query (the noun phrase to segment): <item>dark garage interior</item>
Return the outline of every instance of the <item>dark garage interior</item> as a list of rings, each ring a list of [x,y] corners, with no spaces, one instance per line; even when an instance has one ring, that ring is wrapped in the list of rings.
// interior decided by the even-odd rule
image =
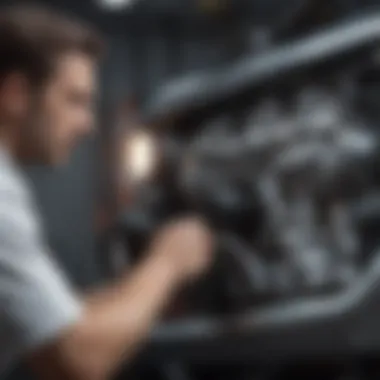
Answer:
[[[101,68],[96,132],[78,148],[68,166],[56,169],[37,167],[27,168],[42,213],[48,241],[59,262],[80,293],[101,286],[133,268],[155,230],[167,220],[189,212],[202,214],[217,231],[218,256],[210,273],[194,285],[183,290],[171,304],[135,360],[121,368],[119,379],[160,380],[271,380],[295,378],[337,380],[375,379],[380,375],[379,292],[380,164],[378,131],[380,95],[379,49],[380,35],[380,1],[372,0],[136,0],[129,2],[51,0],[44,3],[95,24],[107,37],[107,53]],[[147,180],[123,181],[124,145],[141,131],[153,138],[160,152],[157,172]],[[32,379],[22,364],[8,379]]]

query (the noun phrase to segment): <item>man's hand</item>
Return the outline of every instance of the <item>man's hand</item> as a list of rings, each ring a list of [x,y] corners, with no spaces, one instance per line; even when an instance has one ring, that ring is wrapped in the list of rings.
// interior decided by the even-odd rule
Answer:
[[[201,219],[195,218],[188,218],[175,221],[163,227],[158,233],[154,239],[150,251],[152,255],[156,255],[172,267],[173,272],[179,276],[179,281],[185,281],[192,280],[202,274],[208,269],[212,262],[214,246],[214,238],[212,232]]]

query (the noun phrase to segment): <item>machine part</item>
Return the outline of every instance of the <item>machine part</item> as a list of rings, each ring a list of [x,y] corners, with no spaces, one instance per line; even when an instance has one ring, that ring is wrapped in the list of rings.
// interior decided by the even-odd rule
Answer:
[[[285,361],[344,357],[380,351],[380,337],[378,333],[380,268],[378,199],[380,195],[379,169],[378,133],[351,102],[354,97],[342,93],[341,77],[352,73],[351,69],[374,52],[373,47],[380,35],[379,14],[325,30],[319,34],[279,48],[231,67],[223,77],[221,71],[197,77],[197,82],[186,77],[188,90],[178,87],[169,93],[172,103],[164,95],[153,106],[153,115],[160,124],[162,113],[170,119],[171,111],[195,112],[185,131],[179,121],[183,115],[173,119],[178,129],[161,130],[175,146],[166,157],[165,167],[172,168],[156,180],[167,195],[159,208],[166,212],[157,212],[146,200],[141,202],[142,210],[151,211],[154,221],[161,221],[175,213],[198,212],[221,232],[220,243],[225,261],[218,269],[219,288],[225,297],[224,314],[211,302],[199,302],[211,288],[206,286],[191,294],[186,311],[175,320],[161,326],[153,335],[148,357],[157,362],[169,358],[175,362],[197,363],[254,361],[259,364]],[[314,78],[312,66],[325,69]],[[239,102],[247,89],[255,90],[243,101]],[[216,291],[207,300],[216,300]],[[290,81],[290,72],[298,73]],[[207,106],[215,106],[206,113]],[[231,102],[219,103],[226,98]]]
[[[323,289],[338,289],[344,287],[357,276],[361,245],[351,210],[353,204],[371,189],[377,191],[367,167],[376,157],[377,145],[375,136],[349,108],[340,95],[329,88],[311,86],[303,88],[293,100],[285,103],[275,99],[260,101],[239,129],[233,129],[229,118],[225,116],[209,121],[191,136],[187,135],[188,143],[183,140],[170,146],[182,147],[163,154],[169,162],[163,166],[172,168],[159,183],[161,198],[145,198],[136,212],[129,211],[128,220],[123,222],[131,240],[145,241],[144,237],[152,232],[158,224],[173,212],[177,214],[192,212],[201,213],[217,230],[224,231],[223,248],[238,264],[229,276],[240,284],[241,294],[268,294],[282,296],[301,295],[311,291],[317,293]]]
[[[262,261],[259,256],[243,243],[241,239],[227,232],[223,232],[220,234],[221,238],[221,246],[232,258],[238,265],[239,273],[244,280],[246,287],[245,291],[251,295],[257,292],[264,291],[271,287],[270,280],[267,272],[267,268]]]
[[[238,96],[248,90],[252,90],[275,79],[283,78],[297,71],[311,70],[316,67],[349,58],[353,61],[357,60],[363,51],[371,51],[380,37],[379,16],[378,12],[367,15],[325,28],[311,36],[274,48],[258,56],[247,57],[225,70],[216,70],[195,74],[175,81],[159,89],[146,106],[145,112],[147,121],[159,122],[168,119],[168,115],[181,115],[192,114],[206,107],[213,107],[227,100]]]
[[[189,374],[187,370],[181,364],[177,362],[170,362],[165,364],[161,365],[160,372],[162,373],[165,380],[192,380],[192,378]]]

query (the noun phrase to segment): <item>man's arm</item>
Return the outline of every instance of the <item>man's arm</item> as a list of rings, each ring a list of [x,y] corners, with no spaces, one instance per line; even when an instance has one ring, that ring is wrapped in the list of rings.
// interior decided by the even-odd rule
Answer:
[[[168,262],[158,260],[152,255],[131,277],[120,281],[120,283],[89,298],[85,303],[83,317],[77,324],[71,327],[52,343],[40,349],[29,357],[28,361],[37,374],[43,379],[103,380],[108,378],[122,360],[130,359],[153,325],[162,310],[179,284],[175,272]]]
[[[51,342],[28,356],[27,361],[40,379],[91,380],[108,380],[123,360],[130,360],[147,335],[163,309],[173,294],[184,281],[202,272],[210,264],[211,241],[206,229],[197,222],[187,221],[168,227],[159,235],[146,259],[129,278],[123,279],[112,287],[89,298],[84,304],[84,311],[79,322],[69,327]]]

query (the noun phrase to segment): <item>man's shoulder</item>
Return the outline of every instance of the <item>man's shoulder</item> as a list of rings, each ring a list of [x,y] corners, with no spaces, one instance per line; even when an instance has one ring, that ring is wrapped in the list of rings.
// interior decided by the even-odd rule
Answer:
[[[22,171],[12,164],[2,160],[0,155],[0,238],[10,237],[18,234],[20,238],[23,236],[37,236],[41,233],[40,228],[41,221],[30,191],[28,182],[24,177]]]
[[[5,202],[26,201],[30,198],[30,193],[29,186],[21,170],[14,165],[9,163],[5,160],[0,158],[0,201],[1,203]]]

